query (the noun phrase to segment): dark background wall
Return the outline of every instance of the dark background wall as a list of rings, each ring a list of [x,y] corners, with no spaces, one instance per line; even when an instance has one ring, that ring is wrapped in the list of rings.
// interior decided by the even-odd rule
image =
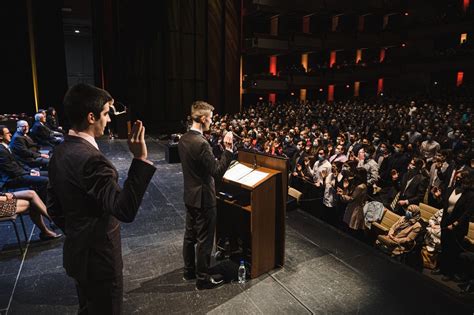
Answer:
[[[241,48],[241,1],[221,0],[177,0],[155,1],[109,0],[53,0],[49,1],[31,0],[34,19],[35,52],[37,61],[39,100],[39,108],[55,106],[62,115],[62,100],[68,86],[78,82],[91,82],[108,90],[116,99],[132,108],[132,117],[143,119],[149,128],[158,132],[170,132],[176,130],[189,112],[190,105],[195,100],[207,100],[220,112],[237,112],[240,108],[239,94],[240,80],[239,68]],[[35,110],[28,34],[27,1],[11,1],[0,4],[0,11],[9,13],[1,21],[3,28],[8,30],[5,42],[7,56],[1,60],[8,82],[2,92],[5,102],[1,111],[10,113],[27,112],[33,115]],[[81,34],[74,34],[75,27],[81,27]],[[81,12],[81,17],[74,16],[74,12]]]

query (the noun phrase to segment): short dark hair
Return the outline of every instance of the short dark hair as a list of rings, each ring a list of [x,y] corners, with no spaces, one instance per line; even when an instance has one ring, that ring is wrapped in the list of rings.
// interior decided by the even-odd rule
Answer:
[[[0,136],[4,137],[2,136],[4,136],[4,132],[3,131],[4,129],[8,129],[9,128],[5,125],[0,125]]]
[[[77,127],[82,126],[85,122],[87,115],[92,112],[96,118],[100,118],[100,113],[106,103],[113,100],[112,96],[106,91],[88,84],[80,83],[71,87],[67,92],[64,99],[64,106],[65,112],[72,126]]]

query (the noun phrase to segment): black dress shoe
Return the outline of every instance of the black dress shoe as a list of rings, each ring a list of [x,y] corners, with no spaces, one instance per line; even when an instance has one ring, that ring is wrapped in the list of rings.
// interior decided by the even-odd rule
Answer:
[[[186,271],[183,275],[183,278],[182,279],[186,281],[195,280],[196,278],[196,277],[195,273],[186,273]]]
[[[218,287],[224,284],[224,280],[223,279],[217,280],[213,278],[215,277],[210,277],[209,280],[205,281],[198,280],[196,283],[196,290],[200,290],[213,289]]]
[[[41,241],[46,241],[51,240],[58,239],[62,237],[62,234],[57,233],[55,236],[52,236],[46,235],[42,233],[41,234],[40,232],[39,237]]]

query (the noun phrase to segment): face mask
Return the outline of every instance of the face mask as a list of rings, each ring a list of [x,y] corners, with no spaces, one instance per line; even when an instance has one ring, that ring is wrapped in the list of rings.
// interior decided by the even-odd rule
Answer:
[[[374,142],[378,142],[380,139],[381,138],[375,137],[373,139]]]
[[[388,150],[384,147],[381,147],[380,150],[380,152],[384,153]]]
[[[426,138],[429,142],[430,141],[432,140],[432,136],[428,135],[427,134]]]
[[[405,217],[406,219],[410,219],[413,218],[413,214],[409,211],[407,210],[405,213]]]
[[[319,161],[320,161],[324,160],[324,156],[322,155],[318,155],[318,157]]]
[[[366,160],[370,158],[368,157],[370,157],[368,153],[366,153],[365,152],[364,157]]]
[[[396,147],[395,146],[394,151],[395,153],[399,153],[400,151],[400,149]]]

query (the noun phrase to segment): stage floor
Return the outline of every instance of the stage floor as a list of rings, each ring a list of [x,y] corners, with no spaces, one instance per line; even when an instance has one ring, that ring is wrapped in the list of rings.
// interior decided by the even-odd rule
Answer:
[[[213,290],[195,291],[194,284],[182,281],[182,246],[185,212],[182,196],[183,191],[181,164],[167,164],[164,158],[164,146],[154,141],[149,141],[149,158],[155,162],[157,170],[134,223],[122,225],[122,235],[124,270],[124,314],[133,314],[350,314],[473,314],[474,308],[472,297],[460,297],[456,292],[409,268],[388,258],[378,251],[299,210],[287,213],[286,256],[285,266],[244,284],[230,283]],[[0,314],[75,314],[77,310],[76,291],[72,280],[68,278],[62,266],[62,241],[47,243],[38,243],[38,230],[32,226],[28,218],[28,234],[31,240],[24,257],[20,256],[15,244],[16,240],[11,225],[4,223],[0,225]],[[105,140],[99,142],[100,149],[113,161],[124,181],[131,159],[125,140]]]

